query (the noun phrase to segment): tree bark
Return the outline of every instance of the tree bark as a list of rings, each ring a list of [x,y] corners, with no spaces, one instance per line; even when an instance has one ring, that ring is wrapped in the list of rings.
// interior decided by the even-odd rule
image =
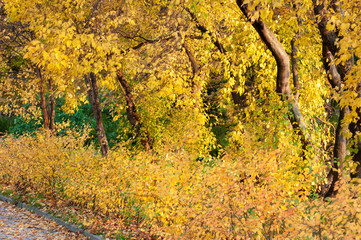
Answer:
[[[298,101],[299,97],[299,91],[300,87],[299,84],[298,65],[298,58],[297,54],[298,50],[296,45],[295,44],[296,41],[298,37],[298,33],[291,41],[291,56],[292,68],[293,82],[295,90],[295,100]]]
[[[140,119],[134,102],[134,98],[132,94],[130,85],[129,84],[122,73],[119,70],[116,72],[117,80],[123,92],[126,102],[127,119],[131,124],[135,132],[137,138],[140,138],[140,141],[146,151],[147,151],[153,148],[153,143],[152,139],[147,131],[143,130],[143,134],[141,133],[142,127],[143,129]]]
[[[353,161],[357,163],[358,164],[356,170],[356,172],[351,174],[351,177],[354,178],[361,178],[361,136],[360,136],[356,133],[360,133],[361,131],[361,118],[359,117],[356,122],[352,122],[349,127],[351,133],[352,133],[354,141],[354,145],[357,149],[357,150],[353,155],[352,157]],[[358,116],[361,116],[361,109],[359,108],[355,111],[357,111]],[[361,94],[360,93],[358,97],[360,97]],[[357,92],[361,92],[360,90]]]
[[[328,80],[332,87],[338,91],[340,91],[341,85],[341,77],[338,68],[334,63],[335,57],[339,50],[336,44],[336,40],[339,38],[336,32],[327,30],[328,18],[327,14],[327,10],[325,7],[325,3],[321,1],[321,4],[317,4],[317,0],[313,0],[314,8],[314,12],[316,16],[319,16],[318,28],[322,39],[322,49],[323,61],[324,65],[327,75]]]
[[[277,63],[277,75],[276,92],[281,94],[282,99],[289,103],[290,110],[289,119],[291,123],[294,130],[300,136],[303,147],[304,151],[309,141],[309,136],[306,137],[306,125],[303,116],[300,111],[297,101],[293,98],[290,86],[290,62],[289,57],[285,50],[280,42],[274,34],[263,21],[260,17],[254,19],[254,13],[248,9],[248,4],[244,4],[245,0],[237,0],[237,4],[247,19],[252,25],[258,33],[261,38],[271,52]]]
[[[193,54],[190,50],[186,42],[184,42],[183,45],[183,47],[185,50],[189,60],[191,62],[192,72],[192,77],[190,78],[193,94],[193,95],[195,99],[195,107],[198,108],[199,108],[199,99],[198,94],[200,94],[201,88],[200,84],[197,81],[196,83],[196,79],[199,74],[201,70],[201,69],[196,60]]]
[[[40,102],[40,106],[42,111],[43,119],[43,124],[45,129],[48,130],[49,130],[49,118],[47,110],[47,106],[46,101],[44,89],[44,80],[40,69],[37,65],[35,68],[35,69],[37,76],[39,80],[39,84]]]
[[[300,88],[298,70],[298,48],[296,44],[297,39],[301,36],[300,30],[298,29],[294,37],[292,38],[291,43],[291,55],[292,71],[294,90],[294,94],[295,100],[298,101],[299,99],[299,90]],[[297,21],[298,27],[301,27],[302,25],[302,20],[298,14],[296,14]],[[298,7],[299,9],[301,6],[293,1],[292,0],[293,8],[296,12]]]
[[[324,0],[318,4],[319,1],[313,0],[314,10],[315,15],[319,17],[318,26],[322,40],[322,48],[323,62],[327,75],[328,80],[333,89],[338,93],[342,94],[341,84],[344,82],[346,76],[349,72],[352,64],[340,64],[336,65],[334,61],[339,51],[339,47],[337,46],[338,32],[328,30],[327,26],[329,19],[327,15],[330,7],[335,11],[340,11],[339,7],[336,5],[337,1],[331,1],[327,8]],[[341,170],[346,157],[347,145],[347,140],[344,135],[345,132],[349,126],[344,123],[344,118],[350,109],[347,106],[340,110],[340,111],[336,133],[335,140],[333,157],[331,163],[331,169],[327,177],[328,183],[323,186],[321,192],[324,197],[330,196],[336,192],[335,186],[340,178],[339,170]]]
[[[54,92],[53,79],[51,78],[49,78],[48,82],[49,86],[50,102],[50,113],[48,114],[49,116],[49,129],[52,131],[56,130],[55,129],[55,99]]]
[[[339,170],[343,170],[343,163],[346,157],[347,147],[347,140],[344,135],[348,127],[343,124],[343,120],[345,116],[349,110],[347,106],[340,111],[339,121],[338,119],[338,125],[336,129],[336,133],[335,140],[333,156],[331,163],[331,168],[327,176],[327,184],[324,184],[321,189],[321,195],[324,197],[328,197],[336,193],[338,191],[335,187],[340,178]]]
[[[97,131],[98,139],[100,146],[103,157],[107,155],[109,151],[109,147],[103,123],[101,114],[102,112],[99,99],[98,93],[96,75],[93,73],[88,74],[90,75],[85,75],[84,77],[87,88],[88,97],[92,107],[93,113],[96,121],[97,127]]]

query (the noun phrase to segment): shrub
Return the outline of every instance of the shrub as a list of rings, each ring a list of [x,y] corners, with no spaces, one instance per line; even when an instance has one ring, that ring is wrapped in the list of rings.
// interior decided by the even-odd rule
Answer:
[[[7,137],[3,138],[0,144],[0,182],[20,192],[34,192],[63,203],[72,204],[84,209],[91,210],[103,215],[119,219],[119,223],[135,224],[140,228],[150,229],[153,233],[166,238],[203,239],[261,239],[265,238],[286,239],[309,239],[315,237],[326,239],[332,238],[353,239],[360,235],[361,209],[360,210],[359,186],[351,183],[343,185],[338,196],[330,201],[309,198],[311,192],[317,190],[312,183],[315,179],[310,171],[301,171],[295,166],[300,159],[284,149],[269,152],[265,150],[247,151],[236,158],[228,154],[221,159],[210,159],[197,162],[184,151],[173,152],[166,148],[161,152],[144,152],[132,154],[120,146],[106,158],[101,157],[92,146],[84,148],[85,134],[71,132],[66,136],[52,136],[45,132],[37,132],[35,136]]]

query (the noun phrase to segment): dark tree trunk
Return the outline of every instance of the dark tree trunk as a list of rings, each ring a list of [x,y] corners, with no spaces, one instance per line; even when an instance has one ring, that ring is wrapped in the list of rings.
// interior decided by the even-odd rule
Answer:
[[[298,50],[296,45],[295,44],[296,41],[298,37],[298,33],[291,41],[291,56],[292,68],[293,82],[295,90],[295,98],[298,102],[299,96],[299,91],[300,87],[299,83],[298,66],[298,58],[297,54]]]
[[[341,85],[341,78],[340,73],[338,69],[339,66],[335,66],[334,59],[339,50],[336,44],[336,40],[339,38],[336,32],[327,30],[328,19],[327,12],[328,9],[325,8],[325,3],[321,2],[318,6],[316,0],[313,0],[314,7],[314,11],[315,15],[319,17],[318,27],[322,40],[322,48],[323,62],[327,73],[327,77],[329,82],[333,88],[339,88],[336,90],[340,91]]]
[[[314,10],[315,15],[319,17],[318,27],[322,40],[322,46],[323,62],[327,75],[328,80],[333,89],[338,93],[342,94],[341,84],[344,82],[346,76],[349,72],[352,65],[352,60],[345,64],[340,64],[336,65],[334,61],[339,51],[339,47],[337,45],[338,33],[335,31],[328,31],[327,26],[329,19],[327,15],[330,7],[334,11],[340,11],[339,7],[336,4],[337,1],[331,1],[327,8],[324,1],[321,2],[313,0]],[[335,140],[333,157],[331,163],[331,169],[327,177],[328,183],[322,187],[322,193],[324,197],[330,196],[335,193],[335,186],[339,179],[339,170],[341,170],[347,154],[347,140],[344,135],[344,134],[349,126],[343,123],[345,115],[348,113],[349,109],[347,106],[340,110],[340,111],[336,133]],[[353,158],[354,161],[358,159]]]
[[[197,17],[196,16],[190,9],[186,8],[185,10],[189,13],[192,19],[196,24],[197,29],[203,33],[207,33],[210,37],[212,42],[217,48],[221,53],[225,54],[226,52],[226,51],[221,43],[214,34],[211,33],[213,32],[208,31],[208,29],[204,26],[200,24]]]
[[[289,57],[285,50],[280,42],[274,34],[263,21],[260,17],[256,19],[254,17],[254,13],[248,9],[248,4],[245,4],[243,0],[237,0],[237,4],[243,13],[258,33],[261,38],[271,52],[277,63],[277,85],[276,89],[277,93],[281,94],[282,99],[288,102],[290,106],[290,110],[289,119],[292,125],[294,130],[300,137],[303,145],[303,149],[305,150],[309,140],[309,136],[305,136],[306,125],[297,103],[292,94],[290,86],[290,62]]]
[[[325,197],[329,197],[337,192],[335,187],[340,178],[339,175],[339,170],[342,170],[344,161],[346,156],[347,144],[347,140],[344,135],[347,129],[347,126],[344,126],[342,123],[345,116],[348,112],[348,107],[344,107],[340,112],[338,123],[336,130],[335,142],[334,147],[333,157],[331,160],[331,168],[327,176],[327,184],[323,185],[321,191],[321,195]]]
[[[42,111],[43,119],[43,124],[45,129],[48,130],[49,130],[49,116],[48,116],[46,100],[44,89],[44,80],[40,69],[37,65],[35,68],[35,69],[37,76],[39,80],[39,84],[40,100],[40,106]]]
[[[106,136],[101,114],[102,114],[99,98],[98,93],[96,76],[93,72],[89,74],[84,77],[87,88],[88,97],[92,107],[93,112],[96,122],[97,126],[97,130],[98,140],[100,145],[101,151],[103,156],[107,156],[109,149],[108,141]]]
[[[296,44],[297,39],[299,39],[301,35],[300,30],[297,30],[297,31],[294,37],[292,38],[291,43],[291,55],[292,71],[294,90],[294,97],[297,102],[299,99],[299,91],[300,87],[298,71],[298,48]],[[302,19],[296,13],[298,27],[302,27]],[[300,8],[301,6],[293,1],[292,0],[294,10],[297,11],[297,8]]]
[[[194,99],[195,97],[195,107],[198,108],[199,108],[199,101],[198,94],[199,94],[201,90],[201,86],[200,85],[196,80],[195,78],[198,76],[201,70],[201,69],[196,60],[193,54],[190,50],[185,41],[183,44],[183,47],[185,50],[189,60],[191,62],[192,72],[192,76],[190,80],[192,88]]]
[[[52,131],[56,130],[55,129],[55,102],[54,89],[52,77],[51,79],[50,77],[48,81],[49,85],[50,103],[50,113],[48,114],[49,116],[49,129]]]
[[[357,163],[358,164],[356,170],[356,172],[352,174],[351,175],[352,178],[361,178],[361,137],[356,134],[361,132],[361,118],[357,118],[359,119],[355,122],[352,122],[349,127],[351,133],[352,133],[354,141],[353,146],[357,148],[357,150],[353,155],[352,157],[353,161]],[[361,110],[360,107],[357,111],[358,116],[361,116]]]
[[[126,108],[128,121],[130,122],[135,132],[137,138],[140,138],[141,143],[146,151],[147,151],[153,148],[152,143],[152,139],[147,131],[143,130],[143,134],[141,133],[142,125],[134,102],[134,98],[132,94],[130,85],[129,84],[122,73],[118,70],[116,73],[117,77],[117,80],[123,92],[126,102]]]

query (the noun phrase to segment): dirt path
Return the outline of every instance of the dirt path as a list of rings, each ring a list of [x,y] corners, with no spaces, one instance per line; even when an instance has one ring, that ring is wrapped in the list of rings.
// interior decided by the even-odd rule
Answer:
[[[16,207],[10,204],[0,201],[0,239],[8,239],[31,240],[38,240],[52,239],[56,240],[65,239],[70,240],[75,239],[79,240],[88,239],[83,236],[79,236],[75,234],[68,231],[55,223],[38,216],[32,213]]]

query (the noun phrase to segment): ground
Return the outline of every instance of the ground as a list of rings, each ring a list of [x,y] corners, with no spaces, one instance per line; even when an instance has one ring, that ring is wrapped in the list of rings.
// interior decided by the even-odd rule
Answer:
[[[0,239],[38,240],[52,239],[56,240],[69,239],[83,240],[88,239],[83,236],[72,233],[62,227],[58,225],[54,222],[47,220],[33,213],[18,208],[10,204],[0,201]]]

